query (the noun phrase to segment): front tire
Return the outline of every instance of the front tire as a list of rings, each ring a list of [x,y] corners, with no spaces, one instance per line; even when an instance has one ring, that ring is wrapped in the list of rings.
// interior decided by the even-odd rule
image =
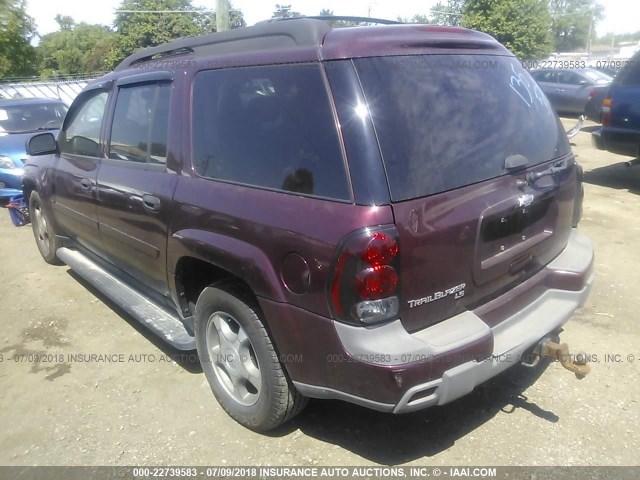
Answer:
[[[225,411],[237,422],[255,431],[267,431],[284,423],[299,413],[306,404],[307,399],[298,393],[288,379],[262,320],[259,307],[252,295],[233,283],[225,282],[204,289],[197,301],[195,317],[196,344],[202,368],[216,398]]]
[[[29,211],[32,228],[37,247],[41,255],[46,262],[53,265],[62,265],[62,262],[57,258],[56,254],[57,250],[60,246],[60,242],[56,235],[51,222],[43,207],[41,199],[37,191],[34,190],[29,197]]]

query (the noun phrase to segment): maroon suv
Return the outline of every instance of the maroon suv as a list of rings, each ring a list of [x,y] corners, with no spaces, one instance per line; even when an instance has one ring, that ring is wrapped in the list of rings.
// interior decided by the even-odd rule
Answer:
[[[321,20],[298,19],[266,22],[228,32],[181,40],[133,54],[111,73],[90,84],[73,103],[57,139],[46,133],[31,138],[24,182],[38,247],[47,263],[64,262],[146,326],[180,350],[197,349],[206,376],[219,402],[235,420],[257,431],[273,428],[300,412],[307,397],[341,399],[385,412],[401,413],[452,402],[529,354],[544,356],[544,348],[587,297],[594,276],[592,243],[577,230],[582,200],[581,174],[563,129],[543,93],[513,55],[488,35],[460,28],[402,25],[334,29]]]

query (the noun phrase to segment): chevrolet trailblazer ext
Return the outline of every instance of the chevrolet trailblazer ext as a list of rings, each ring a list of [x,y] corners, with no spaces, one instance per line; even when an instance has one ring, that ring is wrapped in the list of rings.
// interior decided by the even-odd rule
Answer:
[[[253,430],[270,430],[300,412],[308,397],[341,399],[385,412],[402,413],[450,402],[529,355],[556,352],[556,334],[588,296],[593,277],[592,243],[577,230],[582,200],[581,172],[559,121],[542,92],[514,56],[490,36],[467,29],[418,25],[391,25],[334,29],[319,19],[300,18],[265,22],[251,27],[179,41],[134,53],[109,74],[91,83],[72,105],[57,139],[47,132],[31,138],[23,187],[29,202],[36,244],[47,263],[64,262],[158,335],[180,350],[197,349],[205,374],[218,401],[234,419]]]

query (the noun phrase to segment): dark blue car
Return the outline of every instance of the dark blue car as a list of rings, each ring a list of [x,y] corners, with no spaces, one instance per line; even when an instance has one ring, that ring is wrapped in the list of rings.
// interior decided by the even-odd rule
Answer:
[[[21,188],[21,177],[23,172],[24,160],[26,156],[26,142],[35,132],[47,130],[59,130],[67,110],[66,105],[59,100],[44,98],[22,99],[0,99],[0,188]]]
[[[597,147],[615,153],[636,157],[636,160],[629,163],[640,163],[640,117],[640,52],[638,52],[625,66],[614,79],[603,102],[602,115],[602,129],[593,133],[593,139]]]

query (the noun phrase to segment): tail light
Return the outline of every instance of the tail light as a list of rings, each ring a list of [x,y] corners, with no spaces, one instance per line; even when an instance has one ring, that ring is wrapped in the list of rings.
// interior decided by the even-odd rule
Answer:
[[[368,227],[349,234],[341,241],[331,268],[329,284],[329,293],[331,310],[335,319],[357,324],[371,324],[395,318],[398,314],[400,289],[398,232],[393,224],[388,226]]]
[[[610,125],[611,117],[611,110],[612,100],[609,98],[605,98],[603,101],[602,105],[601,118],[601,124],[604,126],[608,126]]]

